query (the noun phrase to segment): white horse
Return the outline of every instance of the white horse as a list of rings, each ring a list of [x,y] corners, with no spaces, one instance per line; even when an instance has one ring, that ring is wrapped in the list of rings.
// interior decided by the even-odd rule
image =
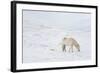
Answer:
[[[66,46],[70,47],[68,48],[69,50],[70,53],[70,49],[73,53],[73,47],[76,47],[77,50],[80,51],[80,46],[78,42],[73,38],[69,38],[65,37],[64,38],[62,41],[62,51],[65,52],[66,52]]]

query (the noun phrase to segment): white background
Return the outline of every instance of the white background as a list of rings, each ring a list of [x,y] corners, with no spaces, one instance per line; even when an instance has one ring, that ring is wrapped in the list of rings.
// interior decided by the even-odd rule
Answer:
[[[10,1],[12,0],[0,0],[0,73],[11,73],[10,70]],[[32,0],[34,1],[49,2],[62,3],[77,4],[92,5],[98,5],[100,7],[100,0]],[[60,70],[46,71],[39,71],[36,73],[52,73],[50,72],[54,73],[56,72],[59,73],[93,73],[91,72],[99,73],[100,71],[100,67],[96,68],[91,68],[77,69],[70,69]],[[99,47],[98,48],[98,52],[100,52]],[[100,62],[100,58],[98,56],[98,58]],[[100,12],[100,8],[99,9],[99,14]],[[99,36],[97,37],[100,37],[100,33]],[[98,25],[100,23],[99,21]],[[100,53],[98,54],[99,56],[100,54]],[[100,19],[99,17],[98,20]],[[34,72],[29,72],[32,73]],[[99,38],[98,40],[100,40]],[[99,30],[100,32],[100,29]]]

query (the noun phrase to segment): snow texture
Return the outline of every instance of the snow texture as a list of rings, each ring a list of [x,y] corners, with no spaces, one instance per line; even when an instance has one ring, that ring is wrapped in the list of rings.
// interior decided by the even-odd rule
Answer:
[[[55,62],[68,61],[85,60],[90,60],[91,58],[91,14],[87,13],[76,13],[58,12],[54,12],[36,11],[31,11],[23,10],[23,63],[28,63],[41,62]],[[74,52],[69,52],[67,46],[66,49],[68,51],[64,52],[62,50],[62,45],[61,45],[63,37],[73,37],[80,45],[80,51],[79,53],[75,47],[74,48]]]

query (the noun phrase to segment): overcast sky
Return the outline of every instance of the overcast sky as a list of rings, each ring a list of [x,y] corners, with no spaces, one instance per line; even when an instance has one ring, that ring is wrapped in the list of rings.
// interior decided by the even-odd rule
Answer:
[[[33,11],[23,10],[23,19],[24,27],[29,27],[34,29],[38,29],[36,30],[45,28],[56,29],[68,31],[90,31],[91,29],[90,30],[91,26],[91,14],[81,13],[76,13],[62,12],[53,12],[39,11]]]

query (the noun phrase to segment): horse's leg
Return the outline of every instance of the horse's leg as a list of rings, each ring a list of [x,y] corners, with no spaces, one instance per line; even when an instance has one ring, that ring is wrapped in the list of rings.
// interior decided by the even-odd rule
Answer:
[[[63,47],[62,46],[63,49],[63,53],[65,51],[66,53],[66,46],[64,44]]]
[[[72,43],[71,48],[73,53],[74,52],[73,45]]]
[[[73,52],[73,46],[72,44],[69,48],[69,52]]]
[[[71,46],[72,51],[73,53],[73,46]]]
[[[70,53],[71,50],[71,47],[68,47]]]
[[[66,53],[66,45],[64,50],[65,50]]]

